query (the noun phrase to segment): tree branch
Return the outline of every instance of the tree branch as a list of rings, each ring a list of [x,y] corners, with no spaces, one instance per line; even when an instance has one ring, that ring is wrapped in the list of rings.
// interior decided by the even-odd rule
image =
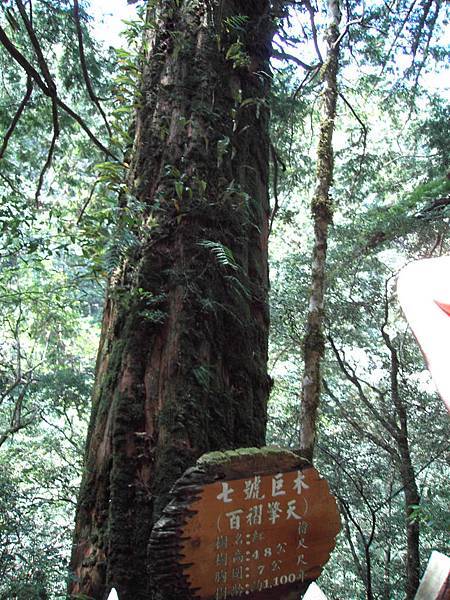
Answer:
[[[21,1],[22,0],[16,0],[16,4],[26,28],[29,37],[33,47],[38,63],[51,95],[54,98],[57,94],[56,85],[54,82],[41,48],[31,22]]]
[[[400,25],[400,27],[394,38],[394,39],[386,55],[386,57],[381,69],[380,76],[384,73],[386,67],[391,54],[403,29],[408,21],[410,15],[417,1],[418,0],[413,0],[410,6],[404,19]]]
[[[348,543],[350,547],[351,553],[358,572],[361,578],[366,586],[366,580],[365,582],[366,574],[364,571],[354,544],[352,538],[351,532],[349,524],[349,519],[345,505],[341,503],[342,508],[341,513],[344,518],[344,525],[346,537]]]
[[[314,16],[315,12],[316,12],[312,6],[310,0],[304,0],[303,3],[309,13],[314,45],[320,64],[323,64],[323,59],[318,43],[318,36],[317,29]]]
[[[338,46],[341,42],[342,40],[348,32],[350,28],[351,27],[356,24],[363,24],[363,17],[359,17],[359,18],[351,20],[352,21],[347,22],[344,29],[338,38],[335,43],[335,46]]]
[[[59,125],[58,108],[57,103],[55,98],[52,98],[52,109],[53,131],[53,135],[47,156],[46,161],[42,169],[39,177],[38,184],[35,194],[35,204],[37,208],[39,205],[39,198],[42,188],[44,180],[45,175],[51,164],[56,144],[59,134],[60,130]]]
[[[366,143],[368,131],[367,127],[365,124],[358,115],[350,103],[346,98],[341,92],[338,92],[339,97],[341,98],[349,109],[360,125],[362,130],[363,130],[363,139],[364,139],[363,143],[364,151],[363,151],[365,154]]]
[[[415,97],[422,71],[426,63],[428,57],[429,49],[433,33],[441,7],[440,3],[436,1],[436,6],[434,14],[431,19],[425,47],[423,54],[423,57],[418,67],[413,87],[413,92],[412,96]],[[414,52],[412,63],[410,68],[414,67],[415,59],[415,54]],[[420,31],[418,35],[420,38]],[[412,107],[411,110],[412,113]]]
[[[17,110],[5,135],[3,141],[2,145],[0,149],[0,160],[2,159],[5,153],[10,139],[13,133],[32,94],[33,88],[31,77],[27,76],[26,92]]]
[[[80,211],[76,224],[78,226],[80,223],[88,206],[92,199],[95,189],[99,182],[98,178],[94,183],[88,197],[84,203]]]
[[[21,193],[20,191],[11,179],[3,173],[0,173],[0,178],[10,187],[13,192],[19,195]]]
[[[54,97],[57,104],[62,109],[79,124],[94,144],[103,152],[114,160],[119,162],[119,159],[99,141],[86,124],[83,119],[57,96],[53,96],[53,94],[34,67],[29,62],[26,58],[16,47],[11,41],[2,27],[0,25],[0,42],[12,57],[37,84],[44,94],[50,97]]]
[[[276,42],[273,43],[278,46],[281,50],[272,50],[272,57],[276,58],[280,60],[287,60],[293,62],[302,68],[307,71],[314,71],[318,65],[309,65],[299,59],[295,56],[284,51],[281,45]]]
[[[368,499],[363,490],[362,485],[358,484],[341,463],[331,452],[318,445],[320,451],[327,453],[354,485],[361,497],[371,516],[371,527],[368,540],[361,526],[351,512],[349,505],[343,497],[336,493],[335,494],[338,499],[340,504],[349,520],[351,521],[359,534],[364,547],[364,552],[366,564],[366,574],[360,573],[366,587],[368,600],[373,600],[372,583],[372,568],[371,563],[370,548],[373,542],[376,525],[376,509],[372,507]]]
[[[352,514],[350,507],[348,503],[344,501],[343,497],[338,496],[339,502],[341,506],[344,510],[343,511],[347,518],[351,521],[353,525],[356,529],[361,539],[364,548],[364,552],[366,560],[366,572],[359,572],[362,578],[365,586],[368,593],[367,597],[372,600],[372,596],[369,592],[369,583],[371,579],[370,547],[371,543],[367,541],[365,534],[361,526],[356,519]]]
[[[361,435],[369,439],[373,444],[382,449],[392,456],[395,462],[399,465],[400,458],[395,449],[390,446],[383,439],[360,425],[358,421],[351,416],[334,393],[333,393],[325,380],[322,380],[325,393],[338,405],[342,412],[345,420]]]
[[[51,93],[39,74],[36,70],[10,40],[4,29],[0,25],[0,41],[1,43],[11,56],[37,84],[44,94],[51,97]]]
[[[273,181],[274,201],[274,206],[271,213],[269,224],[268,235],[269,237],[272,231],[273,223],[279,208],[278,185],[278,167],[280,164],[284,172],[287,168],[281,159],[280,159],[276,150],[272,142],[270,142],[270,148],[271,152],[274,171]]]
[[[308,80],[309,79],[313,80],[317,75],[319,72],[320,68],[323,64],[318,64],[315,69],[311,71],[307,71],[305,76],[304,78],[299,85],[293,95],[293,100],[296,100],[297,97],[302,88],[304,87]]]
[[[450,450],[450,444],[445,444],[445,446],[441,448],[437,454],[436,454],[424,464],[421,468],[416,471],[416,478],[427,468],[443,454],[449,450]],[[377,512],[381,509],[402,492],[404,491],[406,485],[403,485],[390,495],[387,499],[380,503],[378,505],[375,510]]]
[[[57,104],[70,116],[76,121],[85,132],[94,144],[107,155],[111,158],[118,162],[120,162],[118,158],[101,143],[91,131],[86,124],[83,119],[61,100],[57,97]]]
[[[400,432],[396,424],[391,422],[384,418],[368,399],[355,372],[343,359],[335,345],[331,336],[327,336],[338,363],[341,370],[348,380],[355,386],[358,391],[358,395],[368,409],[380,424],[393,436],[396,441],[398,441],[400,434]]]
[[[33,419],[30,419],[30,420],[22,422],[15,426],[11,427],[4,431],[0,434],[0,447],[3,445],[10,436],[27,427],[33,422]]]
[[[348,197],[352,198],[353,196],[354,190],[359,181],[363,166],[366,154],[367,140],[368,131],[367,127],[356,112],[353,107],[344,95],[339,91],[339,96],[343,101],[358,122],[361,127],[363,134],[363,146],[360,160],[358,170],[355,177]]]
[[[85,54],[83,36],[80,19],[79,5],[78,0],[74,0],[74,15],[78,41],[80,61],[81,68],[87,91],[90,98],[100,113],[102,117],[110,137],[112,137],[112,132],[105,113],[100,103],[98,98],[93,89],[86,62],[86,58]]]

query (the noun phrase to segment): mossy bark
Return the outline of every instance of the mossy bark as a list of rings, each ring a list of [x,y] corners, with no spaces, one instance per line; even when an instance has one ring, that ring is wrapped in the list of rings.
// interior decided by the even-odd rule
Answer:
[[[206,451],[264,445],[269,378],[266,371],[268,327],[268,271],[267,267],[269,116],[265,101],[270,85],[269,64],[273,23],[269,0],[177,1],[152,2],[149,14],[157,24],[146,32],[148,49],[142,76],[142,105],[138,112],[130,178],[131,190],[145,207],[138,233],[140,243],[112,279],[105,306],[83,481],[79,497],[71,570],[70,595],[104,600],[113,586],[122,600],[152,599],[153,595],[148,576],[147,547],[151,529],[166,504],[168,492],[175,480]],[[229,25],[234,14],[246,17],[238,29]]]
[[[311,289],[304,343],[304,369],[301,394],[300,427],[300,447],[303,454],[308,460],[312,460],[315,442],[317,414],[320,398],[320,368],[324,350],[323,320],[324,316],[324,299],[328,229],[332,219],[333,211],[330,193],[333,176],[333,146],[332,142],[338,93],[337,82],[339,51],[339,30],[340,14],[339,3],[335,0],[328,0],[330,21],[326,32],[327,51],[326,60],[321,70],[323,85],[321,119],[317,155],[317,184],[311,207],[314,224],[314,240],[311,275]]]

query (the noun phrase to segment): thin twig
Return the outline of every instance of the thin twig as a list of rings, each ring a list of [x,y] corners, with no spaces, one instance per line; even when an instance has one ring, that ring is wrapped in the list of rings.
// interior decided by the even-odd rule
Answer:
[[[363,144],[365,149],[368,131],[367,127],[358,115],[350,103],[346,98],[341,92],[338,92],[339,97],[343,100],[346,105],[350,110],[360,125],[363,131],[364,136],[364,140]]]
[[[0,173],[0,177],[5,183],[9,185],[9,186],[13,192],[19,195],[21,193],[20,191],[10,178],[5,175],[4,173]]]
[[[59,125],[58,109],[56,100],[54,97],[52,100],[52,110],[53,130],[53,134],[46,161],[40,173],[37,188],[35,194],[35,203],[36,207],[39,207],[39,198],[41,193],[45,175],[50,166],[52,162],[53,156],[60,130]]]
[[[380,78],[384,72],[391,54],[403,29],[408,21],[410,15],[415,5],[417,0],[413,0],[410,6],[404,19],[400,25],[400,27],[394,38],[394,39],[389,49],[384,62],[380,74]]]
[[[286,166],[280,158],[272,142],[271,141],[270,147],[272,158],[273,165],[274,169],[273,186],[274,194],[274,206],[270,218],[268,233],[268,237],[271,234],[274,220],[279,209],[278,184],[278,167],[280,164],[284,172],[286,170]]]
[[[305,86],[308,80],[309,79],[313,80],[317,75],[322,65],[323,64],[318,64],[314,70],[312,71],[307,71],[307,72],[304,78],[299,85],[293,95],[293,100],[296,100],[297,97],[302,88]]]
[[[360,125],[363,133],[363,146],[361,156],[359,162],[358,170],[354,179],[349,195],[352,199],[355,186],[359,183],[359,179],[361,175],[366,154],[367,142],[368,131],[367,127],[356,112],[353,107],[344,95],[339,91],[339,96],[344,102]]]
[[[303,5],[305,6],[309,13],[314,45],[320,64],[323,64],[323,59],[318,43],[318,36],[317,29],[314,16],[316,11],[315,11],[310,2],[310,0],[304,0]]]
[[[443,454],[450,449],[450,444],[446,444],[445,446],[441,448],[437,454],[436,454],[424,464],[421,468],[416,471],[416,478],[427,468]],[[401,493],[405,488],[407,484],[400,487],[385,500],[381,503],[375,508],[375,512],[377,512],[383,508],[389,502]]]
[[[358,418],[353,418],[345,408],[335,394],[331,390],[326,381],[322,380],[325,393],[338,405],[341,410],[345,420],[361,435],[368,438],[373,444],[387,452],[394,460],[398,465],[400,461],[400,458],[397,452],[387,442],[367,428],[362,426],[358,420]]]
[[[17,110],[5,135],[2,145],[0,149],[0,160],[2,159],[6,151],[9,140],[11,137],[32,94],[33,88],[32,81],[29,75],[27,77],[26,92]]]
[[[385,428],[396,441],[398,441],[401,433],[396,423],[384,418],[380,412],[375,408],[365,394],[360,381],[356,374],[355,370],[346,362],[335,345],[332,337],[328,335],[328,340],[341,370],[346,377],[357,389],[359,397],[378,422]]]
[[[92,188],[88,197],[84,203],[80,211],[76,224],[78,226],[80,223],[88,206],[92,199],[95,189],[99,182],[98,178],[94,183]]]

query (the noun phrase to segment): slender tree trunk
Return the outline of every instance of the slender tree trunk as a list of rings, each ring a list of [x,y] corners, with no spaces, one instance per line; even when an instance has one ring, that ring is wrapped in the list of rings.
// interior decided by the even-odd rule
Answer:
[[[349,505],[341,500],[341,513],[344,518],[345,530],[347,539],[356,568],[359,575],[364,584],[366,591],[366,600],[374,600],[372,585],[372,579],[371,546],[373,542],[375,529],[375,513],[372,509],[372,530],[368,539],[361,526],[351,513]],[[364,566],[359,557],[357,548],[353,541],[350,526],[351,521],[358,534],[360,542],[364,549]]]
[[[406,566],[406,600],[414,600],[420,581],[420,561],[419,542],[420,530],[419,523],[415,520],[411,520],[412,511],[412,507],[420,505],[420,498],[417,487],[414,470],[409,452],[408,444],[401,444],[405,452],[401,452],[402,463],[400,469],[404,491],[407,547]]]
[[[268,271],[267,267],[268,197],[268,113],[266,99],[270,83],[269,59],[273,26],[269,0],[212,0],[205,2],[165,0],[149,11],[153,21],[142,80],[142,107],[138,113],[131,170],[132,192],[145,206],[139,229],[140,247],[130,255],[111,281],[104,313],[83,482],[79,498],[71,570],[73,578],[69,592],[103,600],[114,585],[121,600],[148,600],[154,597],[147,574],[147,546],[152,526],[166,504],[167,494],[174,481],[205,451],[264,445],[269,380],[266,369],[268,326]],[[230,16],[242,18],[237,27]]]
[[[391,545],[390,541],[392,536],[391,530],[392,512],[392,501],[393,485],[394,481],[391,476],[389,483],[388,494],[388,507],[387,518],[388,532],[387,539],[383,553],[384,558],[383,563],[384,570],[383,583],[383,591],[382,600],[390,600],[392,588],[391,581],[392,558]]]
[[[364,550],[365,554],[366,570],[366,596],[367,600],[373,600],[372,579],[372,568],[371,559],[370,548],[366,545]]]
[[[391,551],[390,546],[383,551],[384,559],[384,568],[383,591],[383,597],[382,595],[383,600],[390,600],[391,596],[390,572],[391,568]]]
[[[300,447],[304,456],[312,461],[315,442],[317,413],[320,397],[320,366],[324,351],[324,340],[323,329],[325,280],[328,228],[332,220],[332,201],[330,196],[333,174],[333,148],[332,141],[338,92],[337,85],[339,50],[339,32],[338,28],[341,17],[338,0],[329,0],[328,4],[330,21],[326,34],[327,50],[326,60],[322,68],[323,88],[322,111],[318,148],[317,184],[311,207],[314,223],[314,242],[312,260],[312,277],[311,290],[304,343],[304,371],[302,384],[300,422]]]
[[[396,468],[400,474],[404,497],[406,544],[406,600],[414,600],[419,584],[420,568],[420,553],[419,549],[420,531],[419,522],[411,520],[413,507],[421,504],[411,455],[408,428],[408,415],[399,384],[399,358],[397,350],[386,330],[389,320],[389,301],[386,293],[384,308],[384,320],[380,330],[387,349],[390,355],[390,397],[392,404],[392,414],[383,415],[365,394],[362,383],[358,379],[354,370],[349,367],[340,355],[332,339],[329,338],[332,347],[340,367],[348,380],[355,386],[364,405],[369,409],[377,427],[382,428],[392,441],[387,441],[373,429],[363,429],[359,421],[344,411],[344,418],[351,424],[354,429],[385,451],[392,457]],[[390,583],[387,572],[385,577],[384,596],[387,597]],[[327,390],[337,403],[339,400]],[[388,555],[386,563],[388,566],[391,559]],[[392,481],[389,489],[392,491]],[[380,397],[383,392],[379,391]]]
[[[420,558],[419,543],[420,531],[419,522],[410,519],[414,508],[411,507],[420,505],[420,498],[410,452],[408,434],[408,419],[406,409],[400,394],[398,379],[399,369],[398,353],[383,325],[382,332],[385,343],[391,354],[391,370],[390,374],[391,386],[391,397],[396,410],[398,421],[398,429],[396,437],[398,452],[400,459],[399,468],[404,492],[405,508],[405,521],[407,548],[406,561],[406,600],[414,600],[420,581]],[[386,301],[386,311],[388,305]],[[387,314],[385,324],[387,322]]]

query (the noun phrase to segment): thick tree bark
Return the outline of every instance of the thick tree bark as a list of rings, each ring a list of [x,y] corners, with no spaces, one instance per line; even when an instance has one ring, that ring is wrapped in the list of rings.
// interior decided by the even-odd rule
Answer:
[[[140,247],[126,260],[111,281],[104,312],[91,419],[87,443],[85,470],[77,511],[70,592],[99,600],[105,598],[114,585],[121,600],[151,599],[156,596],[148,579],[147,547],[152,525],[159,517],[173,482],[205,451],[264,445],[269,380],[266,369],[268,326],[268,271],[267,267],[268,197],[268,112],[265,101],[270,83],[269,59],[273,26],[269,0],[220,0],[183,2],[166,0],[148,13],[157,25],[148,30],[148,51],[143,71],[142,108],[138,111],[130,180],[133,193],[145,206],[138,232]],[[229,17],[242,16],[239,28]]]
[[[323,88],[322,111],[318,145],[317,184],[311,207],[314,223],[314,242],[312,259],[311,288],[304,343],[304,370],[302,383],[300,417],[300,448],[307,459],[312,460],[315,442],[317,414],[320,397],[320,368],[324,350],[324,340],[323,329],[325,278],[328,228],[332,220],[332,204],[330,193],[333,176],[333,146],[332,142],[338,92],[337,85],[337,76],[339,65],[339,23],[341,17],[338,0],[329,0],[329,23],[326,35],[327,53],[325,62],[322,68]]]

